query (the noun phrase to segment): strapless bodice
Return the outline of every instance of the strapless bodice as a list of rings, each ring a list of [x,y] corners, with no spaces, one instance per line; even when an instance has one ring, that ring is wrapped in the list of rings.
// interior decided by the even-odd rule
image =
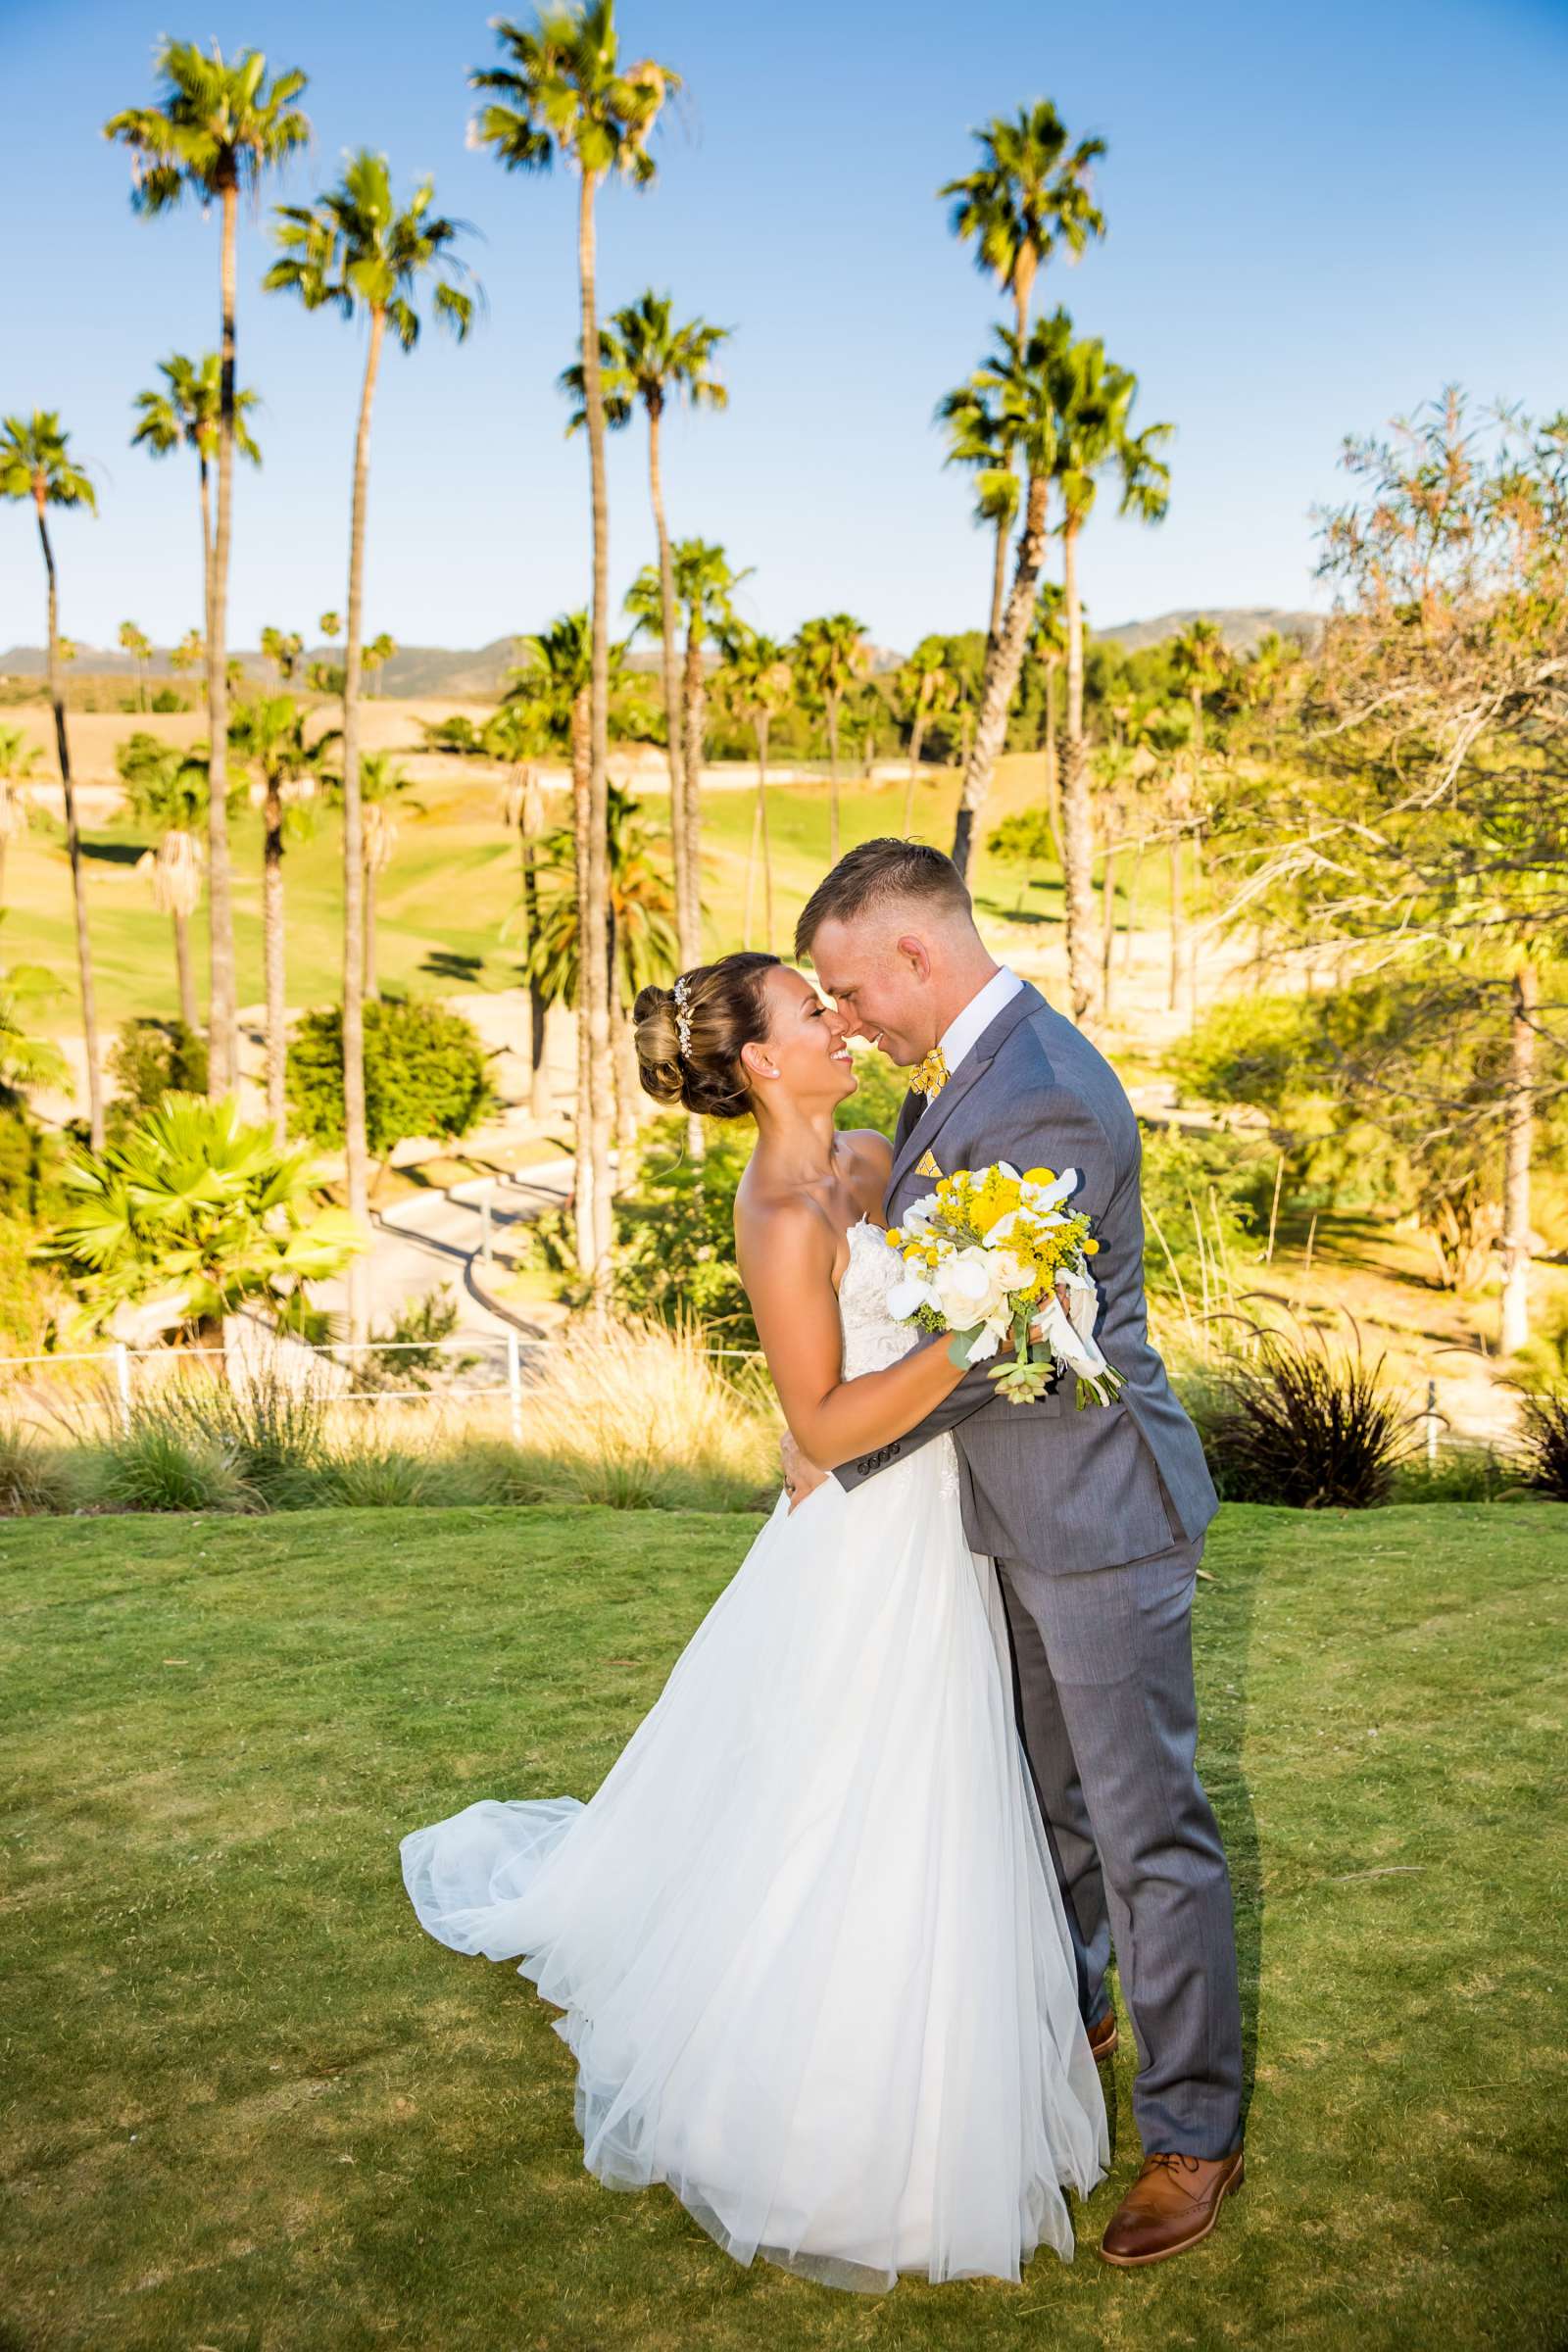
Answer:
[[[901,1258],[887,1243],[882,1229],[864,1218],[847,1233],[850,1255],[838,1292],[843,1343],[841,1378],[849,1379],[893,1364],[915,1344],[919,1336],[916,1326],[896,1321],[888,1311],[887,1296],[904,1271]]]

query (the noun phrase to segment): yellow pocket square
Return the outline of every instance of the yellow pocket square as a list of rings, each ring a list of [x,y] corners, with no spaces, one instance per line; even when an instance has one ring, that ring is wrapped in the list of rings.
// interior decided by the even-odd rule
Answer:
[[[921,1156],[915,1165],[915,1173],[920,1176],[941,1179],[944,1175],[929,1148]]]

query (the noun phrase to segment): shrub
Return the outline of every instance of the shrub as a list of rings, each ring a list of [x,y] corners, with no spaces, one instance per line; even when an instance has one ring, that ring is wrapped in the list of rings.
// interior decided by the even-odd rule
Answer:
[[[267,1508],[298,1507],[316,1500],[318,1479],[327,1459],[328,1391],[316,1369],[276,1358],[247,1368],[232,1380],[205,1375],[171,1385],[141,1409],[145,1419],[157,1418],[197,1453],[216,1451],[227,1458],[248,1494]]]
[[[71,1507],[71,1486],[67,1466],[58,1448],[41,1444],[36,1434],[14,1422],[0,1424],[0,1515],[19,1516],[63,1512]]]
[[[1523,1399],[1520,1434],[1520,1466],[1525,1485],[1536,1491],[1568,1502],[1568,1384],[1554,1389],[1527,1393]]]
[[[356,1508],[408,1507],[450,1499],[440,1492],[441,1467],[431,1452],[422,1447],[408,1447],[369,1432],[354,1434],[328,1460],[319,1473],[312,1500],[320,1504]]]
[[[410,1138],[457,1138],[469,1132],[494,1105],[484,1050],[471,1023],[436,1004],[384,996],[365,1005],[365,1074],[368,1140],[371,1154],[385,1161],[399,1143]],[[340,1147],[344,1137],[342,1008],[335,1006],[312,1011],[303,1017],[287,1053],[287,1085],[302,1130],[320,1146]]]
[[[1250,1353],[1233,1353],[1217,1371],[1218,1396],[1210,1410],[1200,1404],[1205,1448],[1218,1491],[1224,1499],[1310,1508],[1366,1508],[1388,1501],[1397,1468],[1412,1445],[1412,1423],[1383,1380],[1383,1358],[1368,1370],[1359,1350],[1336,1356],[1320,1332],[1303,1337],[1254,1327]]]
[[[63,1182],[65,1158],[56,1135],[41,1127],[22,1102],[0,1101],[0,1214],[24,1224],[41,1224],[58,1211],[66,1199]]]
[[[474,1354],[446,1349],[439,1344],[452,1339],[460,1317],[460,1305],[450,1289],[438,1287],[400,1307],[385,1330],[371,1333],[369,1348],[354,1358],[350,1374],[354,1390],[366,1394],[404,1390],[429,1391],[437,1375],[467,1369],[480,1359]]]
[[[1266,1230],[1276,1160],[1253,1144],[1222,1132],[1186,1130],[1173,1125],[1146,1128],[1143,1135],[1142,1193],[1146,1226],[1145,1270],[1149,1293],[1178,1298],[1192,1314],[1214,1312],[1234,1295],[1233,1270],[1239,1260],[1251,1254],[1251,1236],[1260,1227]]]
[[[151,699],[150,708],[153,712],[162,714],[189,710],[190,702],[172,687],[166,686],[159,689]]]
[[[109,1072],[119,1090],[119,1098],[110,1106],[110,1124],[120,1133],[142,1111],[153,1109],[170,1090],[205,1096],[208,1085],[208,1051],[205,1039],[189,1030],[181,1019],[137,1018],[122,1023],[108,1060]]]
[[[182,1426],[158,1403],[134,1412],[127,1430],[101,1440],[84,1464],[88,1499],[101,1507],[149,1512],[226,1512],[254,1510],[261,1499],[246,1484],[232,1450],[222,1440]]]
[[[1433,1463],[1415,1452],[1397,1465],[1390,1498],[1398,1503],[1493,1502],[1517,1490],[1520,1482],[1516,1466],[1488,1447],[1468,1445],[1444,1448]]]

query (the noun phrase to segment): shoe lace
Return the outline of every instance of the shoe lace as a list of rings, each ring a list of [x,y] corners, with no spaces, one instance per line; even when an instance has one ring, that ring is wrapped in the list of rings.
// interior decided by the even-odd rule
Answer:
[[[1162,2168],[1174,2180],[1183,2172],[1194,2176],[1201,2170],[1200,2160],[1179,2152],[1156,2152],[1146,2156],[1142,2170],[1146,2177]]]

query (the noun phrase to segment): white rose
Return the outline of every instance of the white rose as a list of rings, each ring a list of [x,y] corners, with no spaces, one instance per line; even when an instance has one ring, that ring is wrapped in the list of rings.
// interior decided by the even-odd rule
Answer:
[[[1004,1293],[1013,1293],[1026,1289],[1032,1278],[1032,1268],[1009,1250],[995,1248],[995,1233],[989,1250],[998,1287]]]
[[[966,1330],[989,1320],[1001,1304],[1001,1288],[996,1279],[993,1259],[986,1250],[972,1247],[957,1251],[935,1270],[933,1279],[941,1311],[954,1330]]]

